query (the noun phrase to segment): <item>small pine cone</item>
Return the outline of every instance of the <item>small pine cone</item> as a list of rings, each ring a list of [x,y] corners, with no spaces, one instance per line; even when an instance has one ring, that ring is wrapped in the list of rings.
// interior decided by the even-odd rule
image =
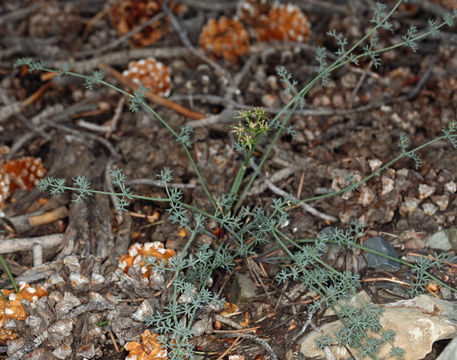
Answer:
[[[19,292],[18,294],[22,297],[20,298],[25,299],[32,303],[37,300],[44,296],[47,296],[48,294],[47,290],[42,287],[38,285],[32,288],[29,284],[24,282],[21,282],[17,285],[19,285]]]
[[[119,267],[124,273],[128,274],[131,267],[138,264],[140,272],[142,276],[149,279],[151,272],[151,266],[146,264],[142,259],[146,257],[154,257],[159,261],[163,259],[167,262],[172,257],[176,255],[175,251],[171,249],[166,249],[161,242],[156,241],[154,242],[148,242],[142,245],[138,243],[132,244],[129,249],[129,254],[122,255],[119,259]]]
[[[116,29],[119,35],[124,35],[140,24],[149,20],[161,12],[162,0],[123,0],[113,5],[110,10],[110,20],[112,24]],[[144,47],[155,43],[167,33],[168,17],[163,18],[154,22],[145,28],[140,32],[133,35],[129,41],[129,45],[133,48]],[[182,5],[174,5],[170,2],[169,6],[172,11],[177,13],[182,9]]]
[[[167,351],[159,341],[157,340],[158,334],[152,335],[149,330],[146,329],[142,335],[141,333],[142,345],[135,341],[129,342],[124,346],[127,351],[129,351],[129,355],[125,360],[139,360],[137,359],[151,360],[168,359]]]
[[[9,323],[9,320],[18,320],[23,321],[28,317],[28,313],[22,302],[23,300],[27,300],[31,304],[43,297],[48,295],[47,291],[43,288],[39,286],[33,287],[26,283],[18,283],[20,292],[16,293],[12,290],[5,289],[1,290],[3,294],[7,299],[6,303],[3,298],[0,298],[0,344],[6,343],[9,340],[18,338],[14,330],[17,330],[17,324],[13,324]],[[13,325],[14,325],[14,329],[9,328],[7,327]]]
[[[241,20],[247,24],[252,27],[259,27],[259,25],[266,26],[268,22],[268,14],[272,6],[270,0],[242,0],[238,3],[237,10],[237,14]]]
[[[295,5],[289,4],[283,5],[277,4],[272,6],[268,14],[268,20],[266,23],[256,27],[257,36],[259,41],[279,40],[286,41],[291,41],[306,42],[309,35],[309,23],[305,14],[297,7]]]
[[[30,157],[24,157],[19,159],[7,161],[2,166],[2,170],[6,172],[9,176],[10,182],[10,190],[11,192],[18,188],[25,190],[32,190],[35,185],[39,180],[43,178],[46,172],[45,168],[43,167],[42,162],[40,158]]]
[[[129,78],[137,84],[141,84],[152,92],[161,96],[166,97],[170,94],[172,87],[170,71],[164,64],[152,58],[148,58],[137,61],[129,62],[128,69],[123,72],[123,76]]]
[[[231,20],[224,16],[217,21],[211,18],[204,27],[200,37],[200,42],[202,49],[218,57],[222,57],[234,63],[238,62],[239,57],[249,51],[249,35],[241,23],[236,19]]]

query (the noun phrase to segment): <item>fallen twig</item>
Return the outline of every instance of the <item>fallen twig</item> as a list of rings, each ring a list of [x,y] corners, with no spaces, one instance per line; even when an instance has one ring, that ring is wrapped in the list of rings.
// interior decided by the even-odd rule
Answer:
[[[264,340],[254,335],[241,333],[235,333],[237,332],[230,334],[220,334],[220,336],[225,337],[229,337],[238,336],[242,338],[251,340],[262,346],[267,352],[273,360],[278,360],[278,358],[275,353],[274,351],[268,343]]]
[[[11,253],[22,251],[31,251],[34,244],[38,244],[47,249],[59,246],[64,242],[64,234],[53,234],[44,236],[27,238],[19,238],[3,240],[0,243],[0,254]]]
[[[152,91],[148,91],[144,94],[148,99],[158,104],[169,108],[189,118],[194,119],[201,119],[205,117],[205,115],[191,110],[173,101],[164,98],[158,95],[151,92]],[[121,73],[105,64],[100,64],[100,69],[111,75],[124,85],[134,90],[138,88],[138,84],[136,84],[131,80],[123,76]]]

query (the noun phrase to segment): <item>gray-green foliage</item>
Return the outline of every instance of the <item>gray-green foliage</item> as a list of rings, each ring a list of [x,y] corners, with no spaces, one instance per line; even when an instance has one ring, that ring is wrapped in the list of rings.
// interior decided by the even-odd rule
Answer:
[[[233,130],[239,138],[235,147],[245,158],[234,180],[230,193],[215,195],[209,191],[188,149],[191,144],[192,128],[183,127],[179,133],[145,102],[145,90],[142,86],[130,94],[106,82],[101,71],[88,76],[71,72],[69,65],[57,70],[47,69],[43,63],[26,58],[17,61],[16,66],[25,65],[32,71],[53,71],[59,76],[69,75],[82,78],[88,88],[101,84],[112,88],[129,97],[131,111],[146,110],[154,116],[174,135],[186,154],[213,209],[207,212],[184,203],[182,190],[169,185],[173,179],[171,169],[164,169],[157,177],[165,189],[167,198],[151,198],[135,195],[125,184],[125,175],[119,170],[114,170],[111,175],[118,192],[113,194],[93,189],[83,176],[75,178],[72,186],[66,185],[65,179],[45,178],[38,185],[41,190],[47,190],[54,195],[66,190],[75,191],[75,201],[80,201],[95,193],[117,196],[122,209],[126,209],[130,201],[136,198],[167,202],[169,219],[187,230],[189,238],[180,254],[170,259],[168,263],[152,258],[147,259],[148,264],[160,273],[170,272],[174,275],[172,301],[160,312],[154,313],[146,323],[162,336],[163,343],[167,344],[170,359],[193,359],[193,323],[207,307],[216,308],[222,304],[222,299],[211,291],[208,285],[215,270],[220,268],[230,271],[236,259],[255,255],[259,245],[272,241],[288,256],[275,264],[281,268],[277,276],[277,282],[300,281],[320,296],[307,310],[314,312],[323,307],[332,307],[344,326],[331,336],[322,336],[318,342],[320,347],[337,344],[358,348],[358,357],[378,359],[378,350],[385,342],[391,345],[391,356],[401,360],[404,352],[393,344],[395,334],[379,325],[380,310],[376,306],[363,304],[355,307],[339,304],[341,299],[356,295],[360,282],[359,275],[335,270],[321,260],[329,243],[337,243],[348,248],[358,248],[374,252],[359,246],[357,240],[363,233],[362,227],[355,222],[347,229],[336,229],[315,239],[308,245],[287,237],[280,229],[288,223],[288,207],[297,203],[288,198],[274,198],[270,209],[259,206],[251,207],[243,203],[247,194],[283,131],[293,134],[289,121],[295,109],[303,107],[305,97],[312,87],[320,81],[325,87],[332,72],[347,64],[358,65],[361,58],[370,58],[377,69],[381,64],[381,53],[403,46],[417,51],[420,40],[428,36],[436,37],[443,26],[454,26],[457,11],[445,14],[443,22],[429,21],[428,28],[422,31],[412,26],[401,36],[403,41],[387,48],[378,48],[380,31],[394,32],[389,19],[403,1],[398,1],[392,9],[381,3],[376,3],[370,22],[373,26],[354,46],[341,34],[332,29],[326,34],[336,42],[336,60],[329,64],[327,48],[316,48],[316,77],[302,88],[284,66],[277,71],[292,99],[275,117],[269,119],[261,108],[240,113],[241,122]],[[454,121],[443,131],[443,135],[408,151],[409,141],[403,134],[400,139],[401,154],[358,183],[350,179],[348,189],[301,201],[306,202],[340,194],[345,191],[355,191],[357,187],[402,158],[407,157],[413,159],[417,167],[421,165],[418,151],[439,140],[446,139],[457,148],[456,125]],[[448,287],[430,274],[429,269],[441,262],[421,260],[415,264],[399,261],[412,269],[413,279],[411,294],[416,294],[431,280]],[[225,231],[228,240],[220,244],[214,237],[214,247],[205,245],[196,250],[190,247],[200,234],[215,237],[204,227],[209,218]],[[243,181],[257,145],[271,134],[269,145],[247,182]],[[379,336],[367,336],[368,329]]]

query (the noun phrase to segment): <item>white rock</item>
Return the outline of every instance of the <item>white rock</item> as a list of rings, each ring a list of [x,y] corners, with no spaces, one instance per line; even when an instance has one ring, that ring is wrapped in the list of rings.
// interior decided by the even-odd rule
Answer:
[[[57,358],[61,359],[65,359],[69,357],[72,353],[72,351],[71,346],[70,346],[67,344],[63,344],[54,350],[53,353]]]
[[[151,315],[153,310],[151,306],[147,300],[144,300],[138,308],[136,312],[133,315],[132,313],[132,318],[139,321],[144,322],[147,317]]]
[[[416,360],[423,359],[431,350],[433,343],[439,340],[457,337],[457,311],[454,307],[453,303],[425,295],[421,295],[416,298],[383,305],[384,311],[381,316],[380,323],[385,330],[393,330],[396,335],[393,343],[405,351],[405,360]],[[300,340],[300,351],[306,357],[325,358],[324,352],[317,348],[315,340],[322,335],[314,330]],[[320,331],[330,335],[343,325],[340,321],[334,321],[321,327]],[[344,347],[332,347],[331,349],[337,360],[342,360],[351,357]],[[387,358],[391,348],[390,344],[385,344],[381,347],[378,356]],[[358,350],[350,349],[356,355]]]
[[[457,186],[455,182],[451,181],[445,184],[445,188],[448,192],[453,193],[455,193],[457,190]]]
[[[382,190],[381,195],[383,195],[383,196],[391,192],[394,188],[394,180],[391,179],[385,176],[382,176]]]
[[[435,214],[438,210],[438,208],[436,205],[429,203],[425,203],[421,205],[424,212],[427,216],[431,216]]]
[[[420,199],[424,199],[428,197],[433,194],[436,189],[436,187],[430,186],[426,184],[420,184],[419,187],[419,197]]]
[[[365,207],[369,206],[370,204],[374,202],[376,198],[376,194],[375,193],[372,189],[367,186],[364,186],[360,191],[360,195],[358,201],[358,203]]]
[[[376,171],[378,168],[382,166],[382,161],[378,159],[371,159],[367,161],[370,167],[371,171],[372,172]]]
[[[416,210],[419,205],[420,201],[420,200],[413,197],[405,197],[403,202],[400,206],[400,214],[403,215],[408,215]]]
[[[445,211],[447,208],[449,204],[449,196],[447,195],[443,195],[439,196],[432,196],[431,198],[433,202],[437,205],[438,205],[440,211]]]

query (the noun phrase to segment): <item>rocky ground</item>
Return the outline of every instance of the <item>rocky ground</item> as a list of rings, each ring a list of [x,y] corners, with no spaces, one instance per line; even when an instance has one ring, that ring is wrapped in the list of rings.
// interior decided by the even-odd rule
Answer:
[[[122,272],[118,259],[135,243],[161,242],[166,248],[180,253],[188,235],[168,220],[166,204],[134,199],[126,212],[117,212],[110,196],[96,195],[76,205],[68,193],[52,196],[32,187],[33,179],[20,183],[18,171],[31,172],[38,179],[42,174],[20,159],[31,156],[47,175],[71,179],[84,174],[95,189],[114,191],[108,175],[111,169],[123,169],[135,194],[163,198],[166,191],[155,182],[156,176],[165,166],[173,170],[173,182],[182,185],[185,202],[210,212],[211,206],[185,153],[170,132],[149,112],[130,113],[128,99],[114,90],[98,86],[88,90],[80,79],[41,72],[29,74],[26,67],[12,67],[20,56],[46,61],[47,67],[58,68],[68,62],[72,71],[88,74],[103,68],[106,80],[131,93],[136,81],[126,71],[130,62],[154,56],[162,65],[153,62],[147,70],[158,67],[161,72],[148,86],[157,86],[147,102],[177,133],[183,124],[194,128],[191,152],[212,194],[228,193],[244,158],[233,148],[238,110],[261,106],[271,119],[292,99],[277,73],[283,65],[301,87],[314,78],[316,47],[328,47],[330,59],[337,46],[326,33],[330,28],[343,33],[352,45],[370,28],[372,0],[328,1],[295,1],[300,31],[297,36],[276,35],[262,28],[267,5],[260,1],[205,2],[198,0],[175,1],[166,13],[160,7],[161,1],[2,1],[0,5],[0,147],[2,164],[10,164],[9,181],[2,173],[0,198],[3,211],[0,249],[15,280],[45,287],[48,295],[25,307],[28,320],[2,318],[5,331],[0,357],[12,359],[125,359],[128,353],[122,346],[140,338],[146,315],[166,304],[170,295],[162,285],[145,284],[139,271]],[[379,69],[369,59],[337,69],[325,88],[318,84],[307,95],[303,109],[296,110],[289,121],[296,135],[282,134],[244,203],[270,207],[273,198],[289,194],[302,200],[348,187],[348,175],[358,181],[399,155],[400,134],[408,135],[412,148],[438,137],[455,117],[457,98],[456,30],[445,28],[438,37],[421,41],[416,52],[403,47],[382,54]],[[315,237],[324,227],[343,227],[354,218],[368,226],[365,241],[375,249],[405,260],[437,252],[454,256],[457,249],[456,213],[457,152],[447,141],[439,141],[419,151],[421,167],[410,159],[402,159],[355,190],[290,208],[290,220],[283,232],[295,238]],[[234,272],[215,271],[212,289],[240,307],[229,319],[217,310],[200,315],[202,329],[195,341],[198,356],[207,359],[274,359],[300,359],[312,356],[300,347],[302,337],[312,331],[307,314],[309,295],[303,285],[291,282],[281,287],[275,281],[275,257],[281,254],[262,247],[256,256],[238,261]],[[380,304],[406,299],[411,274],[405,266],[335,246],[329,249],[326,261],[337,269],[359,272],[368,301]],[[398,43],[410,24],[426,30],[428,19],[440,19],[453,2],[411,1],[392,16],[393,32],[381,31],[378,47],[386,47]],[[455,293],[434,283],[422,290],[447,301],[436,308],[455,300]],[[456,325],[439,338],[427,359],[434,359],[457,332]],[[432,273],[455,288],[455,266],[452,262]],[[274,135],[269,132],[253,154],[257,164]],[[227,18],[223,24],[202,32],[209,19]],[[13,288],[5,271],[0,279],[4,290]],[[332,323],[333,317],[313,319],[313,326]],[[411,355],[410,359],[422,359],[430,348],[421,355]],[[208,224],[208,229],[216,233],[218,224]],[[140,62],[133,65],[136,70],[149,63]],[[227,53],[216,49],[232,44]]]

